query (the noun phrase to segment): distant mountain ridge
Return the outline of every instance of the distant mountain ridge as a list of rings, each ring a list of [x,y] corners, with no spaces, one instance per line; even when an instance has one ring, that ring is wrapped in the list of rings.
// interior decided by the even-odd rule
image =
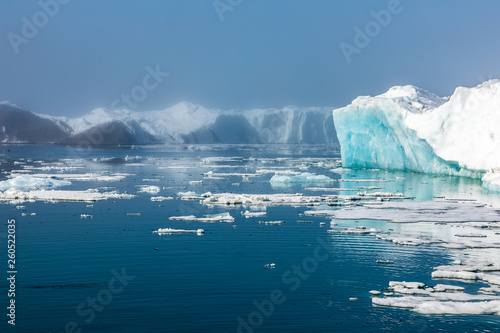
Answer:
[[[186,102],[182,102],[164,110],[139,112],[128,110],[114,110],[96,109],[81,117],[73,118],[49,116],[28,111],[3,101],[0,105],[0,142],[8,143],[61,144],[87,146],[112,145],[131,145],[169,143],[199,143],[203,144],[218,143],[311,143],[338,143],[331,108],[305,107],[287,107],[280,109],[227,110],[207,109],[202,106]]]

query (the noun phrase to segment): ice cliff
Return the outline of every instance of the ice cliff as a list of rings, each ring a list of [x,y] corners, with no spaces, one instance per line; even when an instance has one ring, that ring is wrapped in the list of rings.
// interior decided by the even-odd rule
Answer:
[[[373,97],[362,96],[355,99],[350,105],[333,111],[334,120],[341,149],[343,166],[354,168],[378,168],[414,171],[428,173],[477,177],[483,177],[486,186],[493,189],[498,186],[493,180],[498,179],[496,171],[500,173],[500,80],[490,80],[472,88],[458,87],[451,97],[442,98],[422,89],[412,86],[398,86],[381,95]]]
[[[138,112],[124,109],[118,110],[96,109],[85,115],[77,118],[47,116],[22,109],[7,103],[0,103],[0,140],[4,143],[53,143],[84,146],[152,144],[163,143],[229,143],[236,144],[259,143],[338,143],[337,139],[331,109],[327,107],[293,107],[240,110],[228,110],[210,109],[186,102],[182,102],[163,110]]]

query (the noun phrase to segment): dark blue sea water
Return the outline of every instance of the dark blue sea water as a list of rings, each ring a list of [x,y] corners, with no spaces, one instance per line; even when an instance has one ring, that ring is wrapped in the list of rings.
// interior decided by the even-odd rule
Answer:
[[[126,173],[131,175],[120,181],[75,181],[59,190],[82,190],[102,187],[138,195],[132,199],[111,199],[94,203],[78,202],[33,202],[0,204],[0,252],[2,256],[1,332],[348,332],[499,332],[500,318],[490,316],[424,316],[401,309],[372,306],[369,291],[386,287],[391,280],[420,282],[435,284],[430,277],[433,266],[450,263],[454,253],[437,247],[405,247],[377,240],[374,236],[330,234],[326,232],[331,219],[301,215],[312,207],[277,206],[267,208],[267,217],[244,218],[245,207],[207,207],[198,202],[176,199],[159,202],[149,200],[153,196],[174,196],[180,191],[252,193],[301,193],[318,196],[323,193],[307,191],[303,185],[273,187],[269,182],[271,174],[249,178],[250,182],[242,182],[242,176],[226,176],[221,179],[203,179],[203,173],[211,171],[222,173],[254,173],[257,168],[283,168],[326,175],[333,178],[374,179],[401,179],[390,183],[383,183],[384,191],[401,192],[418,200],[428,200],[447,194],[484,195],[477,180],[380,171],[356,171],[343,175],[331,171],[340,157],[338,148],[330,146],[162,146],[83,150],[51,146],[0,146],[0,181],[5,180],[9,172],[29,167],[58,166],[80,167],[63,173]],[[7,220],[16,218],[16,326],[8,325]],[[221,222],[213,223],[170,221],[170,216],[211,214],[229,212],[236,219],[234,223]],[[164,235],[152,234],[153,230],[167,227],[185,229],[205,229],[205,235],[187,234]],[[349,183],[336,181],[326,186],[349,188],[378,185],[373,183]],[[137,185],[153,185],[161,188],[159,194],[137,193]],[[382,221],[366,221],[364,225],[385,230],[398,227]],[[265,225],[258,222],[284,220],[282,225]],[[395,261],[392,265],[377,264],[377,258]],[[34,173],[57,173],[58,169],[46,170],[36,169]],[[340,225],[355,226],[357,221],[339,221]],[[276,263],[275,269],[265,268],[269,263]],[[91,214],[94,218],[82,218],[80,214]],[[188,184],[202,178],[203,184]],[[300,219],[313,223],[296,223]]]

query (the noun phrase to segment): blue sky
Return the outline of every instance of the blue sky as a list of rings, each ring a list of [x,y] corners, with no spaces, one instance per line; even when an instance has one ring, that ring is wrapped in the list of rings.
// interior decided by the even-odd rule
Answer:
[[[457,85],[474,86],[486,79],[500,77],[500,44],[498,37],[500,30],[500,1],[490,0],[475,1],[389,0],[381,1],[279,0],[43,0],[39,1],[1,0],[0,8],[0,98],[40,113],[55,115],[81,115],[99,107],[124,106],[123,95],[135,94],[131,105],[134,110],[162,109],[184,100],[214,108],[282,107],[288,105],[341,107],[359,95],[376,95],[395,85],[413,84],[442,95],[450,95]],[[349,45],[357,49],[347,59],[340,45]],[[356,39],[356,30],[371,35]],[[154,78],[150,71],[170,74]],[[36,33],[25,26],[27,21],[35,26]],[[373,13],[379,13],[383,21],[377,21]]]

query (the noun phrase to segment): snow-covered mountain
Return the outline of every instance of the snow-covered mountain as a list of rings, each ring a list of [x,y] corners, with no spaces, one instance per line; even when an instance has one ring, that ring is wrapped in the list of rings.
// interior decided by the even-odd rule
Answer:
[[[441,98],[427,91],[412,86],[394,87],[384,94],[374,97],[359,97],[346,107],[334,110],[334,117],[342,152],[342,160],[345,167],[376,168],[407,170],[429,173],[483,177],[485,184],[491,188],[500,188],[500,110],[500,80],[490,80],[472,88],[458,87],[450,98]],[[498,185],[494,185],[491,179],[499,179]],[[484,172],[491,172],[484,177]]]
[[[19,113],[53,126],[49,131],[52,135],[39,140],[32,138],[28,140],[23,136],[5,136],[2,141],[7,142],[54,143],[77,145],[113,145],[169,143],[338,143],[330,108],[310,108],[288,107],[280,109],[226,110],[208,109],[185,101],[164,110],[143,112],[136,112],[129,110],[113,110],[97,109],[84,116],[76,118],[55,117],[33,113],[29,111],[18,109]],[[3,108],[0,104],[0,115]]]

